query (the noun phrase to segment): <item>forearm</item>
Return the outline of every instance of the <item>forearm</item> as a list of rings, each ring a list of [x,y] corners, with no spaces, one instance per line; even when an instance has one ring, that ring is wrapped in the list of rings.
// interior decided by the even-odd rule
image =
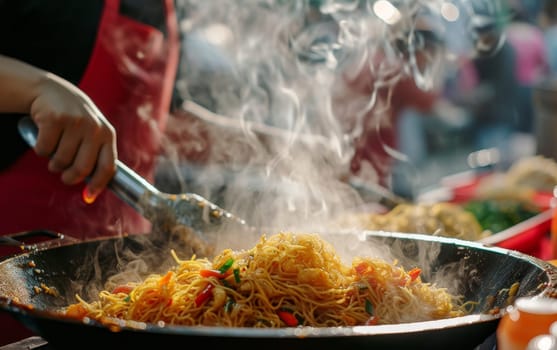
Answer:
[[[0,55],[0,113],[29,113],[33,101],[37,96],[37,92],[41,83],[48,79],[48,73],[40,69],[18,60],[10,58],[6,56]]]

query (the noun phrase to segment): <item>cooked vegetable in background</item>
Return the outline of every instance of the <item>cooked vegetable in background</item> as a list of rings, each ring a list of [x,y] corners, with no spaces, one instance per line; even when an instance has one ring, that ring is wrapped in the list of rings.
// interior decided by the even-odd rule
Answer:
[[[490,232],[486,232],[472,213],[463,209],[461,205],[447,202],[442,202],[431,204],[401,204],[384,214],[372,213],[358,214],[342,219],[341,225],[363,229],[411,233],[418,233],[459,238],[469,240],[478,240],[490,234]]]
[[[480,199],[473,200],[463,204],[463,208],[474,215],[483,229],[491,231],[491,233],[497,233],[528,219],[540,213],[541,209],[530,203],[515,199]]]
[[[540,213],[541,209],[529,201],[516,198],[478,198],[461,204],[446,202],[442,202],[431,204],[403,204],[399,205],[387,213],[371,213],[355,214],[344,218],[337,223],[344,227],[354,227],[360,229],[412,233],[419,233],[458,238],[467,240],[476,241],[509,228]]]
[[[444,201],[433,203],[415,203],[401,204],[386,213],[365,213],[348,215],[335,222],[343,228],[351,228],[395,232],[428,234],[476,241],[505,230],[537,215],[545,210],[538,198],[540,194],[546,193],[550,195],[557,184],[557,164],[554,160],[540,156],[522,158],[505,172],[495,173],[482,177],[470,193],[454,198],[454,202]]]

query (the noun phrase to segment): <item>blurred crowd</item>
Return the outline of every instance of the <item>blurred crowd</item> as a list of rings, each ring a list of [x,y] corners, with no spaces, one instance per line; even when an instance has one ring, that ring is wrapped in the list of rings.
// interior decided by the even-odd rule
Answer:
[[[447,68],[446,77],[438,99],[427,112],[417,111],[410,107],[402,111],[398,130],[401,152],[407,154],[412,163],[418,166],[430,160],[432,155],[463,150],[469,153],[481,150],[496,150],[497,156],[491,162],[506,168],[519,157],[535,152],[535,119],[536,107],[534,103],[533,92],[538,85],[551,79],[557,72],[557,0],[508,0],[504,11],[495,22],[485,26],[485,31],[498,27],[502,39],[496,50],[487,55],[456,55]],[[411,185],[399,179],[394,185],[399,192],[412,191]],[[407,174],[407,170],[402,163],[398,172]]]

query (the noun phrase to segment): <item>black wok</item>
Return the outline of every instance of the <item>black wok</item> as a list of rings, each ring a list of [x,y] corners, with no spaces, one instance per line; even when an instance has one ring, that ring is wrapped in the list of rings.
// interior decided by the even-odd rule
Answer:
[[[76,301],[75,294],[93,298],[106,279],[146,250],[151,254],[142,257],[148,268],[146,272],[164,272],[168,267],[161,257],[170,256],[167,245],[145,245],[141,237],[108,238],[84,242],[42,247],[7,258],[0,262],[0,309],[13,316],[27,327],[47,340],[52,348],[59,349],[88,348],[92,349],[111,348],[116,344],[125,344],[128,349],[158,348],[175,343],[193,349],[223,349],[227,348],[254,349],[377,349],[473,349],[494,333],[505,307],[514,300],[508,291],[513,283],[520,282],[516,296],[542,295],[552,297],[556,295],[557,268],[546,262],[518,252],[450,238],[398,233],[364,232],[362,233],[324,234],[324,238],[333,243],[338,249],[339,245],[357,247],[358,255],[388,250],[400,260],[400,264],[409,267],[419,265],[423,270],[423,279],[447,287],[450,291],[463,294],[467,300],[478,301],[477,307],[471,315],[447,320],[391,325],[332,328],[294,328],[272,329],[168,326],[138,323],[129,323],[110,328],[93,322],[80,322],[62,317],[54,311]],[[57,291],[57,297],[43,291],[36,293],[36,286],[46,286]]]

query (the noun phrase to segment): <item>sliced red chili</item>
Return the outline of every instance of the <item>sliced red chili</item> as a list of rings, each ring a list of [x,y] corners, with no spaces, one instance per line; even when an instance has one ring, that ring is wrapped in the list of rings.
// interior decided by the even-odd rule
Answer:
[[[279,310],[277,313],[279,317],[287,326],[291,327],[295,327],[299,324],[298,320],[293,313],[289,312],[290,311]]]
[[[375,316],[371,316],[365,323],[365,325],[377,325],[378,323],[378,318]]]
[[[365,274],[369,269],[369,265],[363,262],[355,266],[355,270],[357,274],[361,276]]]
[[[201,305],[212,296],[212,291],[214,287],[214,285],[210,283],[208,283],[204,288],[197,296],[195,300],[196,307]]]

